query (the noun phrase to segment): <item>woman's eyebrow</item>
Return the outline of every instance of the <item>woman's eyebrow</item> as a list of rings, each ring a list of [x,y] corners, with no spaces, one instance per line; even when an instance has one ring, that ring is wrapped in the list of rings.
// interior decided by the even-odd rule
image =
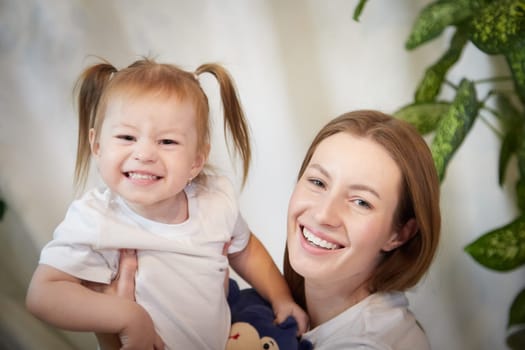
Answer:
[[[363,184],[353,184],[349,186],[349,189],[354,190],[365,191],[370,193],[379,199],[381,199],[381,197],[378,192],[371,187],[367,185]],[[315,169],[321,173],[326,177],[329,179],[330,177],[329,173],[319,164],[315,163],[314,163],[309,166],[309,167]]]
[[[349,188],[353,190],[365,191],[370,193],[377,197],[379,199],[381,199],[379,193],[369,186],[361,184],[354,184],[349,186]]]
[[[322,173],[322,175],[328,178],[330,178],[330,176],[328,172],[319,164],[315,163],[309,165],[310,168],[313,168]]]

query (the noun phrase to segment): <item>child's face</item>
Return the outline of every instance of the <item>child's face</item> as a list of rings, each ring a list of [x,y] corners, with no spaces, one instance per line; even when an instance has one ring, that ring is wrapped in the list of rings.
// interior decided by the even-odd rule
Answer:
[[[182,192],[188,181],[198,175],[205,163],[205,155],[198,152],[198,134],[196,126],[196,111],[191,101],[182,101],[174,97],[146,96],[134,99],[118,97],[109,101],[99,136],[93,131],[89,132],[92,151],[102,178],[110,189],[118,194],[138,213],[150,219],[156,219],[164,213],[175,213],[182,203],[186,204],[184,192]],[[170,218],[163,218],[165,222]]]
[[[296,185],[290,200],[288,214],[288,246],[290,262],[293,268],[308,281],[313,281],[322,285],[343,288],[348,285],[361,285],[372,272],[380,260],[381,251],[394,249],[398,244],[398,235],[392,227],[392,221],[398,203],[401,175],[399,168],[384,148],[372,140],[341,132],[327,138],[318,145],[304,173]]]

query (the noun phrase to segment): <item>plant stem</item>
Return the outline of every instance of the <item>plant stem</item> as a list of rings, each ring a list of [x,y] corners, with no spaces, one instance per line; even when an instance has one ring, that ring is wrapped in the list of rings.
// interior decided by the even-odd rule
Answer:
[[[491,130],[502,140],[504,135],[495,127],[494,127],[481,113],[479,117],[483,123]],[[484,109],[486,109],[492,112],[494,111],[492,111],[484,107]]]
[[[498,76],[500,77],[495,77],[482,79],[473,81],[474,84],[493,83],[492,82],[508,81],[513,79],[512,78],[511,76]]]
[[[448,80],[445,80],[444,83],[445,84],[451,87],[455,90],[459,89],[457,88],[459,87]]]

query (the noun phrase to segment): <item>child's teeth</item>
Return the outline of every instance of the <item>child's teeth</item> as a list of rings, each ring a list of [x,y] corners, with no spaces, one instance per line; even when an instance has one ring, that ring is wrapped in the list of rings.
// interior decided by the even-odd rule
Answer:
[[[132,179],[143,180],[153,180],[157,179],[157,176],[153,175],[145,174],[134,173],[130,172],[128,176]]]

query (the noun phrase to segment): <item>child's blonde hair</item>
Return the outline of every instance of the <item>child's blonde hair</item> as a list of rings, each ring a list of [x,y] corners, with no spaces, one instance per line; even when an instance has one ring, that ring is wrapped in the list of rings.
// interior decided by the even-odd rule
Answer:
[[[243,186],[247,178],[251,156],[251,149],[249,139],[249,129],[232,79],[225,68],[218,64],[212,63],[200,65],[194,73],[183,70],[175,65],[158,63],[151,59],[146,58],[133,62],[128,68],[118,70],[108,62],[99,63],[89,67],[82,73],[77,84],[78,90],[78,114],[79,120],[77,154],[74,183],[77,190],[84,187],[89,170],[91,155],[89,140],[89,129],[94,128],[98,136],[109,100],[117,96],[131,98],[148,94],[153,94],[185,100],[189,99],[195,107],[197,116],[198,150],[203,152],[210,143],[209,105],[207,97],[202,89],[197,76],[203,73],[210,73],[215,76],[219,84],[224,114],[224,131],[226,137],[228,129],[233,138],[235,150],[240,153],[243,164]]]

